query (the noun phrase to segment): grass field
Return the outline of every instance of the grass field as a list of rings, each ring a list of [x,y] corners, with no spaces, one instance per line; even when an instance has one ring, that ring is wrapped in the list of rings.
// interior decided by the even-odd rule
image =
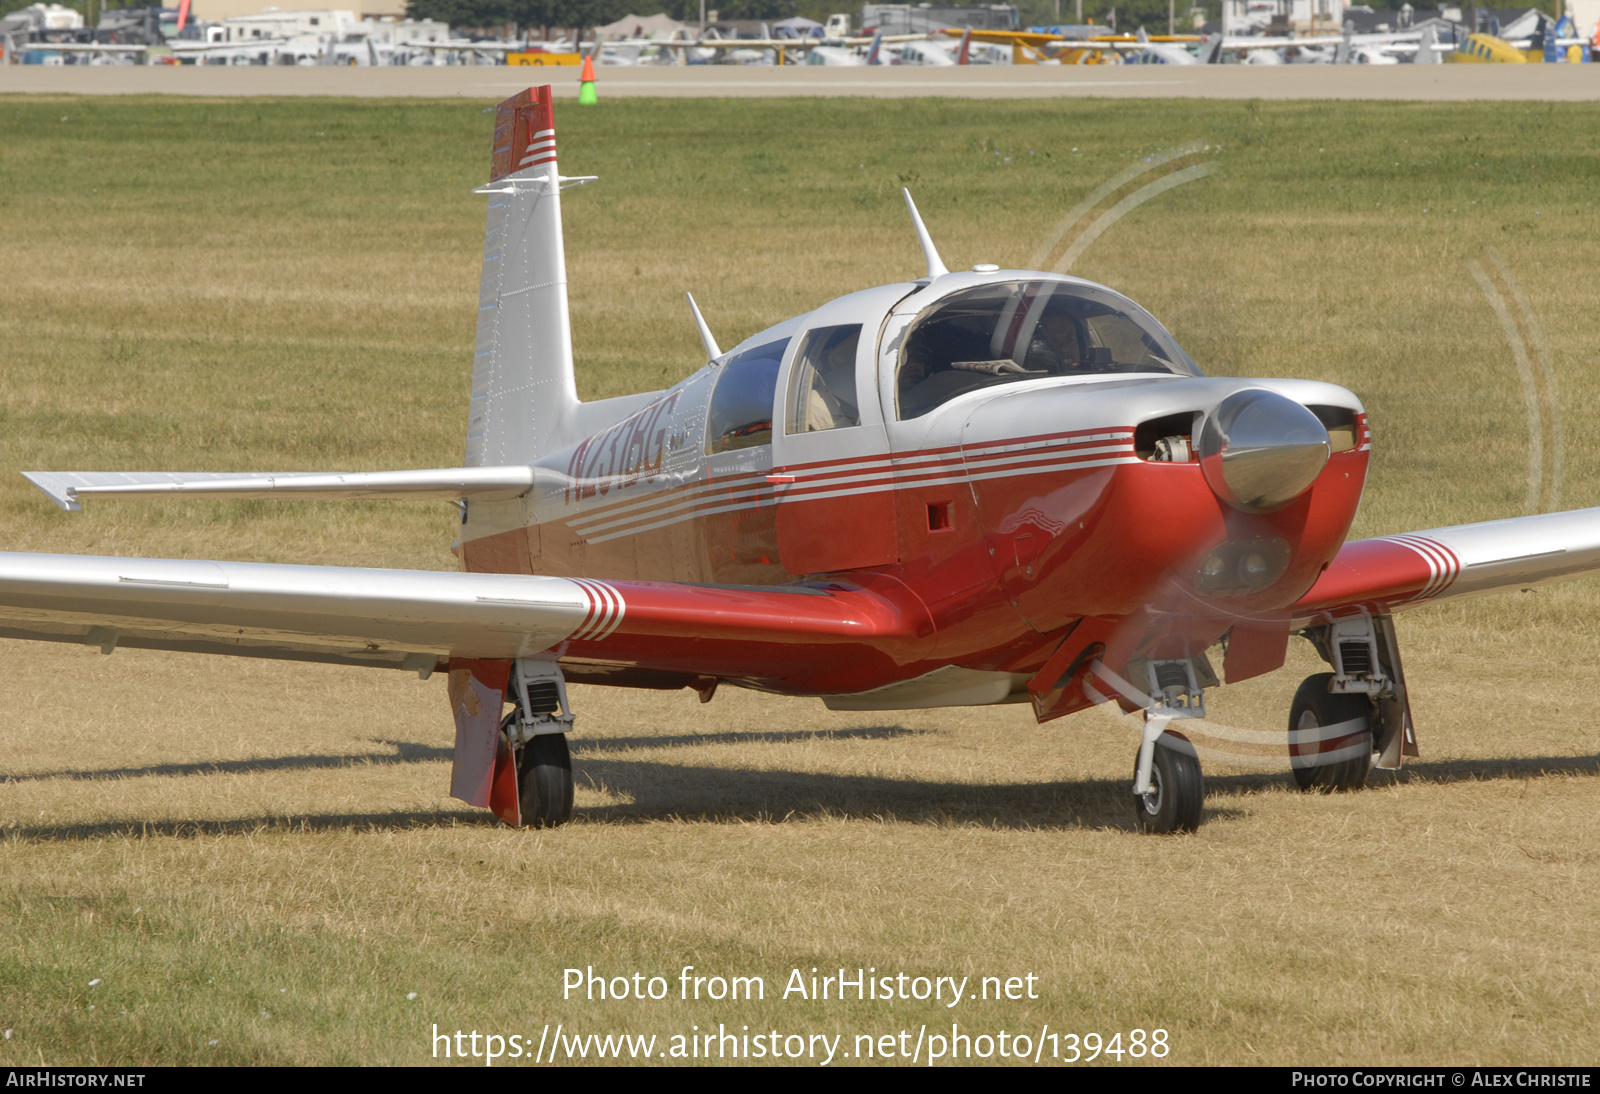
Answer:
[[[1188,838],[1139,837],[1126,802],[1134,732],[1097,710],[1040,727],[1019,707],[863,716],[723,689],[716,698],[576,689],[579,818],[558,832],[512,831],[446,798],[451,730],[442,681],[369,671],[0,643],[0,1063],[410,1063],[431,1060],[430,1031],[629,1033],[669,1036],[718,1027],[835,1036],[960,1026],[968,1033],[1167,1031],[1176,1063],[1593,1063],[1600,964],[1600,737],[1588,695],[1600,685],[1600,594],[1583,583],[1415,612],[1400,623],[1424,760],[1361,795],[1301,796],[1283,772],[1209,769],[1207,825]],[[897,188],[910,185],[949,264],[1023,263],[1068,209],[1107,177],[1165,149],[1210,144],[1217,173],[1144,204],[1097,241],[1074,267],[1150,307],[1208,372],[1332,379],[1365,399],[1375,428],[1373,467],[1357,535],[1521,514],[1527,493],[1529,426],[1514,356],[1470,269],[1499,261],[1527,296],[1557,378],[1565,435],[1560,507],[1600,505],[1600,365],[1594,349],[1599,109],[1590,106],[793,100],[608,102],[559,113],[563,168],[603,180],[568,196],[567,237],[580,391],[588,398],[667,385],[700,363],[681,291],[693,289],[722,345],[841,293],[920,270]],[[0,548],[448,568],[453,510],[442,505],[107,502],[62,515],[15,473],[27,469],[365,469],[456,464],[463,446],[479,256],[490,117],[475,103],[29,99],[0,97]],[[1037,999],[961,1003],[780,1000],[791,968],[1036,978]],[[1213,716],[1242,727],[1280,729],[1295,685],[1321,664],[1297,647],[1283,672],[1214,694]],[[674,997],[660,1002],[563,1000],[563,968],[666,977]],[[766,978],[764,1002],[677,1001],[679,968]]]

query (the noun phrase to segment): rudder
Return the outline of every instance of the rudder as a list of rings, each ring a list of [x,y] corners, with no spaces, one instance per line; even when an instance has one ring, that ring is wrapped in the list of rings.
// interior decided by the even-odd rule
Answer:
[[[575,386],[560,201],[561,180],[557,165],[551,87],[531,88],[498,104],[489,184],[478,191],[489,194],[465,467],[529,463],[558,444],[578,404]]]

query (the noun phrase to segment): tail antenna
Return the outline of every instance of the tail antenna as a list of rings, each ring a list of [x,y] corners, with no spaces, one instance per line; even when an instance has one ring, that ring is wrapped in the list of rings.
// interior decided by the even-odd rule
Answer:
[[[722,355],[721,351],[691,293],[685,293],[694,318],[700,336],[710,360],[714,360]]]
[[[949,273],[938,252],[910,194],[908,189],[903,187],[902,191],[928,267],[927,278],[932,279]]]

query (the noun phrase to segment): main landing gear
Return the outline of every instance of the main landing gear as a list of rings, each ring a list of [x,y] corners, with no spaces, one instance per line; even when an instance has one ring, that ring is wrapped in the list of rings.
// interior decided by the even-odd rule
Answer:
[[[1289,749],[1294,780],[1302,790],[1316,789],[1326,792],[1359,790],[1365,786],[1372,758],[1371,705],[1364,695],[1330,692],[1334,673],[1319,673],[1306,678],[1296,692],[1289,715]]]
[[[1306,791],[1341,792],[1363,789],[1371,768],[1399,769],[1405,756],[1418,754],[1392,616],[1363,614],[1306,628],[1303,633],[1334,671],[1312,675],[1302,682],[1292,704],[1288,724],[1291,767],[1297,784]]]
[[[508,697],[515,705],[500,726],[516,756],[521,824],[537,828],[556,827],[571,819],[574,799],[574,780],[566,734],[574,725],[564,681],[557,666],[551,662],[520,660],[514,662]]]

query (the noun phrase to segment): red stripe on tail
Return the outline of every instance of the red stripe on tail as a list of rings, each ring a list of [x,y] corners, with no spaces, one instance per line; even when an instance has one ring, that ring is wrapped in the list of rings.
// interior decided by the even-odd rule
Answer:
[[[551,87],[547,86],[528,89],[500,103],[497,108],[491,163],[491,183],[525,168],[524,159],[537,134],[544,133],[553,153],[553,107]],[[555,158],[551,155],[540,162]]]

